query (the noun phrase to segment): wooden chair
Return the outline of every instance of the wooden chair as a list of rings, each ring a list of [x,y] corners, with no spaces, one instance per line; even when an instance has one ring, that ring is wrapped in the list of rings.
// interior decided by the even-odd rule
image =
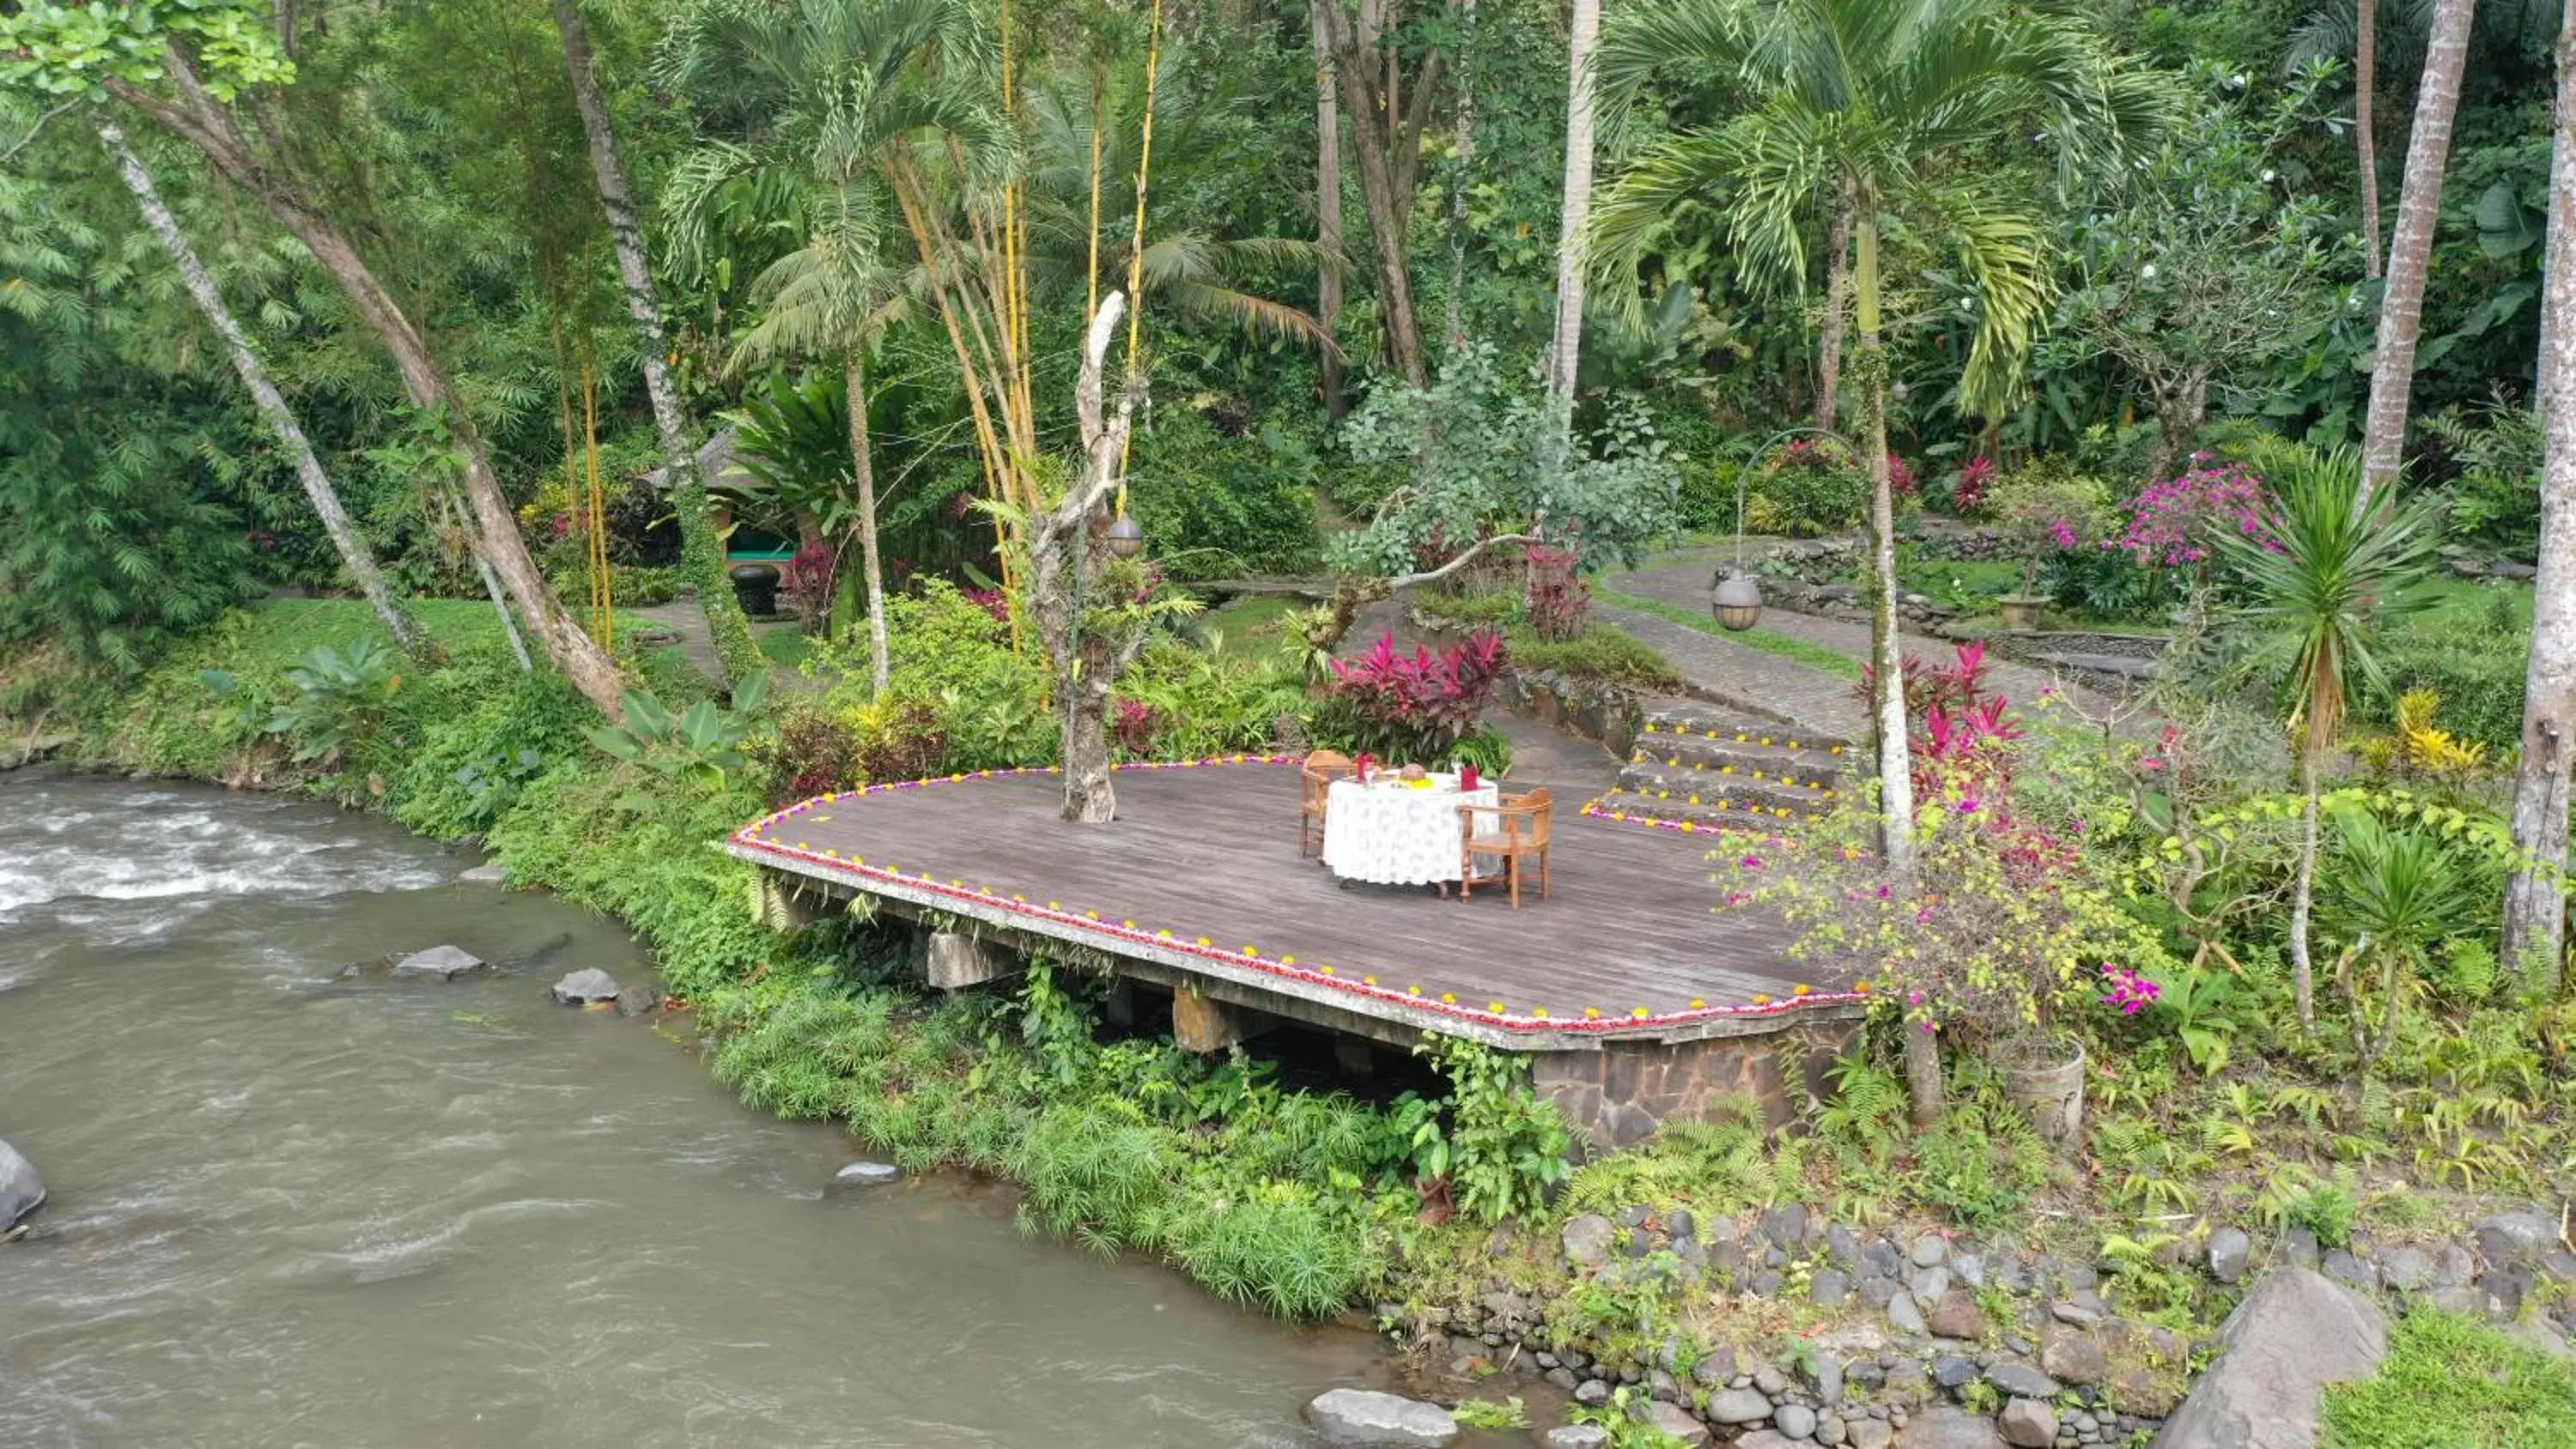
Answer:
[[[1356,775],[1356,764],[1349,758],[1329,749],[1310,752],[1301,765],[1301,811],[1299,840],[1301,855],[1321,855],[1329,787],[1334,781]]]
[[[1548,790],[1541,788],[1506,800],[1499,806],[1461,806],[1462,832],[1462,873],[1459,900],[1469,899],[1474,884],[1507,881],[1513,908],[1519,909],[1524,860],[1536,858],[1541,899],[1550,898],[1551,886],[1548,853],[1551,833],[1552,799]],[[1500,865],[1493,874],[1478,875],[1477,863],[1479,857],[1499,858]]]

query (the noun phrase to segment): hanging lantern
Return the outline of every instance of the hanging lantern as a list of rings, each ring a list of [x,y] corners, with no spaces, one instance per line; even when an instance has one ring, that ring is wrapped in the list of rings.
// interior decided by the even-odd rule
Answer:
[[[1740,569],[1732,570],[1713,587],[1710,599],[1712,613],[1724,628],[1734,632],[1753,628],[1760,616],[1764,602],[1758,587],[1750,575]]]
[[[1131,516],[1121,512],[1106,529],[1105,546],[1111,554],[1123,558],[1135,556],[1143,550],[1145,541],[1140,526]]]

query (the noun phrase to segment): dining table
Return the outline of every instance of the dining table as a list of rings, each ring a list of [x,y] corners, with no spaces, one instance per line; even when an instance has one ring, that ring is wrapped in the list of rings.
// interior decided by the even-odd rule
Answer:
[[[1459,775],[1434,771],[1416,782],[1393,772],[1380,772],[1367,780],[1339,779],[1328,788],[1321,860],[1341,881],[1393,885],[1453,884],[1463,878],[1461,807],[1499,807],[1500,791],[1491,780],[1479,780],[1475,789],[1463,789]]]

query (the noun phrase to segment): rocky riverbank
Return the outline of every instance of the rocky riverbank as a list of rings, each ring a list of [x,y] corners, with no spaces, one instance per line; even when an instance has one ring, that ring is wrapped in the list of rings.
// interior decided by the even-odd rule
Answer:
[[[2021,1244],[1924,1228],[1900,1234],[1862,1229],[1791,1204],[1741,1218],[1631,1209],[1572,1218],[1540,1262],[1506,1260],[1468,1305],[1419,1312],[1381,1303],[1380,1318],[1440,1355],[1459,1378],[1547,1382],[1585,1408],[1618,1412],[1686,1443],[1776,1449],[1809,1444],[1874,1449],[2058,1449],[2153,1442],[2171,1449],[2239,1443],[2209,1426],[2243,1418],[2234,1405],[2250,1396],[2300,1418],[2282,1385],[2306,1381],[2305,1424],[2313,1441],[2317,1384],[2364,1375],[2377,1359],[2382,1310],[2415,1303],[2486,1316],[2563,1351],[2576,1326],[2576,1264],[2566,1204],[2495,1213],[2456,1236],[2321,1243],[2309,1227],[2259,1232],[2223,1224],[2128,1256],[2083,1261]],[[1604,1336],[1596,1328],[1604,1302],[1626,1306],[1635,1329]],[[2191,1321],[2180,1305],[2242,1303],[2230,1322]],[[1541,1437],[1551,1447],[1601,1441]]]

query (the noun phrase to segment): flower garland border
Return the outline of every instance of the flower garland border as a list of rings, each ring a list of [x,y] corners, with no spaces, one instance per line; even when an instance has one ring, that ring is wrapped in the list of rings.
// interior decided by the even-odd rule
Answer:
[[[753,853],[807,863],[830,872],[882,882],[1120,941],[1221,962],[1279,978],[1516,1034],[1568,1033],[1601,1036],[1719,1021],[1778,1016],[1817,1006],[1866,1003],[1868,990],[1820,992],[1802,986],[1788,997],[1655,1013],[1641,1006],[1624,1016],[1556,1016],[1478,1008],[1335,974],[1330,966],[1300,966],[1293,956],[1267,957],[1248,946],[1237,952],[1121,921],[999,895],[991,888],[868,864],[862,859],[761,838],[763,831],[837,802],[875,795],[1039,774],[1060,775],[1062,767],[1049,765],[964,772],[915,780],[878,783],[803,801],[757,819],[728,837],[734,853],[746,859]],[[1304,756],[1284,754],[1233,754],[1174,761],[1130,762],[1111,765],[1118,772],[1238,766],[1300,766]],[[1672,823],[1625,816],[1626,823],[1704,834],[1717,844],[1719,831],[1684,831]],[[1618,819],[1587,804],[1580,813],[1597,818]]]

